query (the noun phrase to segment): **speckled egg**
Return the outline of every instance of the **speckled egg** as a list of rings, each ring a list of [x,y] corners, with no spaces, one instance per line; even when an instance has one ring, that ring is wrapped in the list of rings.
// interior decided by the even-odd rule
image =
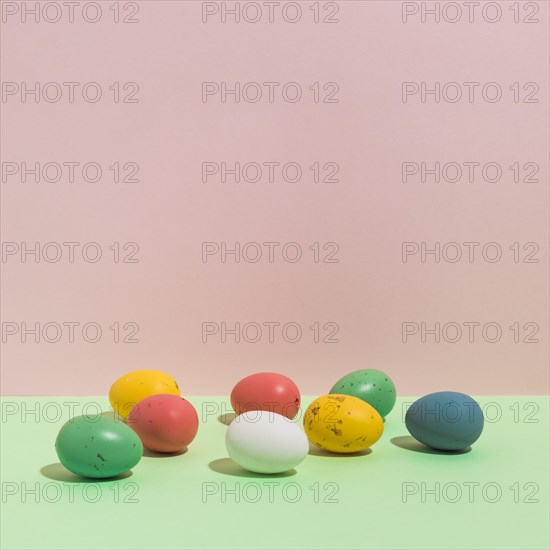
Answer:
[[[137,434],[123,422],[101,415],[79,416],[70,420],[62,426],[55,443],[55,448],[60,461],[68,470],[79,475],[92,478],[105,478],[117,476],[130,470],[140,461],[143,451],[143,446]]]
[[[408,430],[413,437],[422,443],[435,449],[449,451],[463,450],[472,445],[481,435],[484,425],[484,416],[479,404],[470,396],[457,392],[443,391],[429,394],[417,400],[408,408],[405,418],[405,423]]]
[[[382,371],[374,369],[363,369],[349,373],[336,382],[330,391],[331,394],[335,393],[349,395],[361,399],[376,409],[382,417],[387,416],[394,406],[396,401],[396,391],[394,383],[388,375]]]
[[[307,409],[304,416],[304,428],[307,436],[312,443],[322,449],[337,453],[350,453],[360,451],[368,448],[378,441],[384,431],[384,423],[382,417],[371,405],[356,397],[340,394],[330,394],[319,397],[312,402]]]
[[[180,396],[181,393],[177,383],[171,376],[161,371],[153,370],[138,370],[127,373],[114,382],[110,389],[109,396],[110,403],[115,411],[122,417],[126,419],[134,406],[142,400],[152,395],[163,394],[169,394]]]

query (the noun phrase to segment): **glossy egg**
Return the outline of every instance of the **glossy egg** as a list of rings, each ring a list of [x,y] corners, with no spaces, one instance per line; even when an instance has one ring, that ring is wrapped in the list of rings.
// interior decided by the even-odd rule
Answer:
[[[145,447],[158,452],[173,452],[185,450],[197,434],[199,422],[197,413],[193,405],[188,401],[178,396],[169,394],[161,394],[147,397],[133,407],[127,419],[128,425],[137,433]]]
[[[280,414],[290,419],[294,418],[299,410],[300,402],[300,391],[294,382],[286,376],[278,373],[265,372],[251,375],[239,381],[232,390],[230,398],[232,406],[237,415],[249,411],[264,410]]]
[[[405,423],[408,430],[413,437],[422,443],[435,449],[449,451],[456,451],[465,449],[472,445],[481,435],[484,425],[484,416],[479,404],[470,396],[456,392],[444,391],[429,394],[417,400],[408,408],[405,418]]]
[[[154,370],[136,370],[124,375],[114,382],[109,393],[109,399],[112,407],[121,417],[126,418],[133,407],[143,399],[152,395],[161,394],[169,394],[180,396],[180,390],[175,380],[169,375],[163,372]]]
[[[353,396],[363,400],[375,408],[382,417],[386,417],[393,408],[396,401],[396,391],[395,386],[390,377],[385,373],[379,370],[373,369],[362,369],[347,374],[335,383],[330,392],[332,394],[343,394]]]
[[[267,474],[280,473],[290,470],[304,460],[309,450],[308,440],[301,427],[284,416],[275,413],[264,411],[253,411],[243,413],[235,418],[228,428],[225,441],[228,453],[232,460],[244,469],[254,472]]]
[[[120,420],[116,420],[100,415],[93,416],[77,416],[63,425],[56,439],[55,448],[60,461],[68,470],[79,475],[92,478],[105,478],[117,476],[129,471],[140,461],[143,451],[142,443],[136,433]]]
[[[368,448],[378,441],[384,431],[384,423],[382,417],[371,405],[356,397],[340,394],[330,394],[319,397],[312,402],[307,409],[304,416],[304,427],[308,438],[313,444],[322,449],[336,453],[350,453],[360,451]]]

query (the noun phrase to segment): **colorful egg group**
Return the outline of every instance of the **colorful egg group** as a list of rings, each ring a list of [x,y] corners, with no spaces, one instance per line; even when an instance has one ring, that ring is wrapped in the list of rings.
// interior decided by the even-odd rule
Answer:
[[[299,411],[301,400],[299,389],[291,379],[279,373],[263,372],[245,377],[234,386],[229,399],[237,415],[228,428],[225,441],[227,451],[231,459],[244,469],[261,474],[285,473],[301,463],[308,454],[310,443],[328,452],[346,454],[364,451],[380,440],[384,430],[384,418],[394,407],[396,400],[395,384],[386,373],[373,369],[364,369],[349,373],[334,384],[330,393],[316,398],[308,407],[303,416],[303,429],[292,421]],[[199,420],[197,412],[189,401],[181,397],[178,385],[170,375],[157,370],[138,370],[124,375],[114,382],[109,393],[109,401],[119,417],[111,418],[105,415],[75,417],[62,427],[55,442],[56,451],[62,464],[73,473],[90,478],[111,478],[128,472],[140,461],[144,447],[162,453],[183,451],[191,444],[198,432]],[[436,392],[416,400],[406,413],[405,424],[411,435],[423,444],[438,450],[455,451],[466,449],[480,437],[484,424],[483,413],[477,402],[467,395],[455,392]]]
[[[55,444],[55,448],[60,461],[68,470],[79,475],[92,478],[107,478],[117,476],[129,471],[140,461],[143,451],[143,445],[136,433],[121,421],[115,420],[102,415],[94,416],[78,416],[65,423],[58,434]]]
[[[198,417],[192,405],[180,398],[180,390],[175,380],[169,375],[163,372],[154,370],[138,370],[123,375],[112,384],[109,393],[109,400],[118,417],[114,419],[101,415],[96,418],[84,417],[74,418],[64,425],[58,435],[55,445],[60,461],[69,470],[85,477],[100,478],[117,476],[129,470],[138,463],[143,453],[143,446],[162,452],[167,452],[184,449],[193,440],[198,428]],[[127,419],[130,412],[134,412],[131,427],[118,418]]]
[[[304,417],[304,429],[310,441],[319,448],[336,453],[351,453],[365,450],[378,441],[384,431],[384,422],[379,413],[367,403],[353,396],[338,394],[329,394],[315,399],[306,410]]]

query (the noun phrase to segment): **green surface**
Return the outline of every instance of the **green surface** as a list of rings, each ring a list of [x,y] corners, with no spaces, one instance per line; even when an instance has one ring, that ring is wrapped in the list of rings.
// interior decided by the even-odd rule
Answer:
[[[19,398],[2,398],[1,449],[2,496],[1,548],[144,548],[372,548],[549,549],[548,452],[548,397],[478,397],[487,419],[485,431],[469,453],[449,455],[432,453],[410,442],[403,421],[405,403],[412,403],[415,398],[400,398],[385,422],[385,432],[370,454],[359,456],[325,456],[317,449],[287,477],[250,474],[231,465],[224,446],[225,426],[217,417],[231,409],[226,398],[189,398],[197,408],[201,421],[198,436],[184,455],[164,457],[145,455],[128,478],[87,483],[59,466],[53,443],[59,430],[70,416],[96,413],[98,407],[109,411],[108,397],[35,397]],[[304,399],[303,411],[312,399]]]

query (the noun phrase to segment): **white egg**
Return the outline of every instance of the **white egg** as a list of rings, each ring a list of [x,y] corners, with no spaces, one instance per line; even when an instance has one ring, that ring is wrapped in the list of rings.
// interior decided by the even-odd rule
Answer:
[[[301,427],[284,416],[268,411],[250,411],[237,416],[230,425],[227,431],[225,441],[227,450],[231,459],[243,468],[253,472],[270,474],[284,472],[293,468],[303,461],[308,453],[309,447],[308,439]]]

